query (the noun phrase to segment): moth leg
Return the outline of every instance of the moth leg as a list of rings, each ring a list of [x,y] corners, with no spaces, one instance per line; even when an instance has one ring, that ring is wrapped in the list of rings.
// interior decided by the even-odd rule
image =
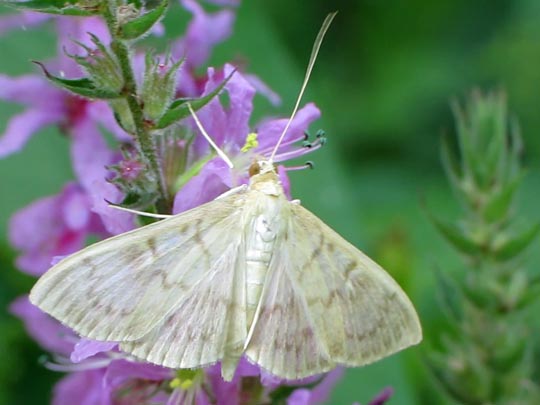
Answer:
[[[109,207],[123,211],[131,213],[142,216],[150,217],[154,218],[165,219],[173,216],[175,215],[161,214],[144,212],[127,208],[112,204],[109,204]]]

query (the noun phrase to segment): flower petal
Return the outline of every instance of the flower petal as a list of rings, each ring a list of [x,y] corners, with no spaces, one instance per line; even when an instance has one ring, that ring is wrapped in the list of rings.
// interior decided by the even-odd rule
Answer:
[[[291,188],[290,181],[288,177],[287,172],[284,166],[280,165],[278,167],[278,175],[282,186],[287,197],[287,199],[291,200],[291,191],[290,193]]]
[[[386,387],[374,398],[370,401],[369,405],[383,405],[390,399],[394,392],[394,389],[391,387]]]
[[[318,119],[321,114],[319,109],[312,103],[308,103],[303,108],[299,109],[288,130],[283,141],[285,144],[288,140],[301,137],[304,132],[314,120]],[[280,119],[275,119],[261,123],[258,127],[259,141],[259,146],[256,151],[267,149],[273,149],[289,118],[282,118]]]
[[[104,383],[112,390],[122,386],[127,380],[134,379],[138,379],[155,381],[159,381],[173,378],[174,374],[173,370],[163,367],[148,363],[132,361],[121,359],[111,362],[107,369],[105,376]]]
[[[6,130],[0,140],[0,158],[2,158],[20,151],[34,134],[45,126],[60,121],[61,115],[57,113],[51,113],[50,111],[39,109],[30,109],[13,117],[8,123]]]
[[[345,370],[341,367],[338,367],[326,374],[320,383],[317,384],[313,389],[309,390],[305,388],[301,388],[294,391],[293,392],[287,401],[288,405],[318,405],[326,402],[332,389],[340,378],[341,378]]]
[[[67,356],[73,350],[74,342],[78,339],[73,331],[64,326],[43,312],[38,308],[30,303],[27,295],[18,298],[12,302],[9,308],[10,312],[18,317],[23,321],[28,334],[40,344],[45,349],[51,352]]]
[[[281,104],[281,97],[275,92],[264,82],[256,75],[252,74],[243,73],[244,78],[255,88],[257,92],[269,100],[269,101],[273,106],[277,106]]]
[[[92,339],[81,338],[75,345],[73,350],[70,356],[70,360],[75,363],[78,363],[90,357],[103,352],[111,351],[117,347],[117,342],[107,342],[91,340]]]
[[[57,16],[58,46],[57,68],[67,77],[81,76],[82,72],[78,64],[66,54],[77,55],[81,55],[87,53],[82,47],[75,42],[79,42],[91,48],[95,48],[89,33],[91,33],[99,38],[103,44],[107,45],[110,41],[110,36],[105,23],[100,17],[95,17],[75,18],[68,16]]]
[[[57,113],[63,110],[65,95],[63,91],[55,87],[42,76],[34,75],[25,75],[16,77],[12,77],[0,74],[0,99],[33,106],[52,113]]]
[[[16,30],[25,30],[30,27],[38,25],[45,21],[49,20],[52,16],[48,14],[43,13],[23,11],[15,14],[10,14],[0,17],[0,36],[9,31]]]
[[[21,270],[34,275],[40,275],[49,268],[53,257],[61,255],[67,255],[78,250],[83,246],[86,233],[84,229],[69,229],[62,216],[64,200],[69,200],[71,193],[82,193],[72,184],[65,187],[61,194],[43,198],[18,211],[10,220],[9,229],[10,241],[14,247],[21,251],[21,255],[15,260]],[[40,228],[40,232],[35,231]],[[75,221],[72,217],[71,221]]]
[[[212,14],[206,13],[199,3],[193,0],[181,0],[181,5],[186,9],[192,13],[193,17],[183,38],[174,45],[172,54],[179,57],[186,57],[186,63],[193,68],[202,65],[207,59],[213,46],[227,39],[231,33],[232,24],[234,23],[235,15],[231,10],[222,10]]]
[[[175,196],[173,210],[174,215],[180,213],[209,201],[215,198],[232,187],[231,186],[231,177],[229,168],[221,158],[215,158],[210,161],[201,169],[200,173],[188,181]]]
[[[103,386],[103,381],[105,370],[104,368],[76,372],[69,374],[58,382],[54,388],[52,402],[53,405],[71,405],[75,404],[82,405],[112,405],[113,403],[111,392],[105,390]]]
[[[246,137],[249,132],[249,121],[253,108],[253,100],[255,89],[239,72],[235,72],[225,86],[229,96],[229,109],[225,110],[218,98],[214,98],[203,108],[197,114],[205,129],[217,145],[223,148],[232,156],[237,155],[245,143]],[[234,67],[228,64],[221,70],[217,71],[213,68],[209,68],[207,72],[208,77],[203,95],[209,94],[218,86],[234,71]],[[196,156],[201,156],[208,152],[209,147],[207,142],[202,135],[197,135],[193,144]]]
[[[80,121],[73,129],[73,140],[71,146],[71,151],[73,166],[78,179],[89,196],[91,201],[92,211],[100,216],[108,232],[112,234],[118,234],[133,229],[133,215],[128,213],[113,209],[108,205],[107,201],[118,202],[122,199],[122,194],[114,185],[107,181],[108,173],[106,166],[115,162],[115,154],[107,146],[103,138],[94,123],[88,119]]]

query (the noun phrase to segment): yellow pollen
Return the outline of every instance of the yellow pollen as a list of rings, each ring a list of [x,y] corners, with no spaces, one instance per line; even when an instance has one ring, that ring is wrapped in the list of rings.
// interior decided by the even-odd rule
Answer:
[[[245,153],[251,149],[256,148],[259,144],[257,138],[258,134],[253,132],[247,135],[245,144],[241,149],[241,151]]]
[[[170,388],[174,389],[180,387],[182,383],[180,379],[181,378],[174,378],[169,384]]]
[[[180,369],[176,373],[176,377],[171,380],[169,384],[170,388],[174,389],[179,388],[183,390],[187,390],[193,387],[195,383],[195,379],[201,374],[199,370]]]
[[[180,386],[181,389],[186,390],[193,386],[193,380],[186,380],[182,382]]]

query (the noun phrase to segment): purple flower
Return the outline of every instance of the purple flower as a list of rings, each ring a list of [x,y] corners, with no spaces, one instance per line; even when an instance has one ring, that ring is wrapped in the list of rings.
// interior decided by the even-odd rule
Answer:
[[[80,371],[69,374],[57,383],[53,392],[52,405],[70,405],[74,404],[87,405],[108,405],[113,403],[107,395],[108,393],[103,390],[103,377],[105,373],[105,369],[94,369],[90,370]]]
[[[98,217],[90,212],[90,202],[87,196],[80,187],[72,183],[67,185],[59,195],[43,198],[18,211],[11,219],[9,227],[9,237],[13,246],[22,252],[16,261],[18,268],[30,274],[40,275],[48,269],[54,257],[68,255],[82,248],[86,237],[89,233],[104,235],[105,231]]]
[[[13,117],[8,123],[5,133],[0,136],[0,158],[21,150],[29,139],[40,129],[46,126],[54,124],[58,125],[68,133],[72,133],[75,126],[90,122],[96,126],[101,125],[121,140],[129,140],[129,136],[118,126],[111,110],[105,101],[91,101],[79,97],[53,86],[43,75],[27,75],[15,78],[0,75],[0,99],[26,105],[27,109],[22,113]],[[57,17],[57,29],[59,34],[58,47],[58,57],[46,65],[63,75],[79,77],[83,74],[80,68],[73,59],[69,58],[66,54],[81,54],[84,50],[73,41],[92,47],[90,32],[99,37],[103,43],[108,43],[110,39],[106,28],[102,20],[96,17],[80,18]]]
[[[244,147],[250,130],[249,121],[253,108],[254,87],[239,72],[235,72],[225,87],[229,97],[229,106],[227,110],[216,97],[196,114],[199,118],[205,129],[217,144],[232,160],[236,167],[233,171],[229,170],[223,161],[217,157],[204,164],[200,172],[183,186],[175,196],[173,212],[178,213],[194,207],[212,199],[231,188],[248,182],[247,168],[258,157],[269,157],[276,145],[277,141],[287,122],[288,118],[267,120],[259,124],[257,132],[257,145],[246,151]],[[299,142],[305,139],[304,133],[312,121],[320,117],[320,112],[314,104],[310,103],[298,111],[275,157],[275,162],[281,162],[304,155],[317,149],[323,144],[319,142],[313,143],[310,148],[298,146]],[[188,124],[197,133],[191,149],[191,161],[196,162],[212,153],[210,145],[199,132],[194,123]],[[234,68],[227,64],[222,71],[218,72],[210,68],[208,72],[208,79],[204,94],[210,93],[222,80],[233,72]],[[278,172],[287,193],[289,184],[285,171],[282,167]],[[204,193],[198,192],[204,189]]]
[[[230,36],[235,17],[233,10],[222,10],[212,14],[206,13],[200,4],[193,0],[180,0],[181,5],[192,14],[192,19],[189,24],[184,36],[173,45],[172,54],[176,57],[181,58],[186,57],[186,66],[190,69],[200,66],[207,60],[213,47],[217,44],[227,39]]]
[[[11,15],[5,15],[0,17],[0,36],[7,32],[18,29],[25,30],[31,27],[36,26],[49,19],[50,19],[50,15],[43,13],[29,12],[25,11],[27,12],[22,12]]]
[[[89,120],[85,120],[74,126],[71,147],[72,163],[77,177],[81,186],[86,192],[91,204],[90,209],[100,216],[107,231],[111,234],[118,234],[133,229],[133,220],[132,215],[125,212],[120,212],[110,207],[107,201],[118,202],[122,200],[122,193],[112,184],[107,179],[110,173],[106,167],[119,161],[120,155],[109,149],[95,124]]]
[[[301,388],[297,389],[288,397],[287,402],[288,405],[314,405],[321,404],[327,401],[332,389],[343,374],[343,368],[338,367],[326,375],[319,384],[316,385],[313,389]]]
[[[29,302],[27,295],[17,298],[9,307],[10,312],[22,320],[29,335],[48,351],[68,357],[78,339],[74,332],[69,329],[47,315]]]
[[[386,387],[374,398],[370,401],[369,405],[384,405],[391,397],[394,393],[394,391],[392,387]]]
[[[369,402],[369,405],[382,405],[386,404],[394,393],[394,391],[392,387],[386,387]],[[355,403],[352,405],[360,405],[359,403]]]

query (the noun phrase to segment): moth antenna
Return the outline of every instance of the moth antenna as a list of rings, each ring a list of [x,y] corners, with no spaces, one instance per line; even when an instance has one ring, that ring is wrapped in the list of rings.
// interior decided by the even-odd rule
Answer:
[[[280,136],[276,145],[269,159],[270,162],[272,163],[276,153],[295,116],[304,93],[312,71],[321,45],[324,37],[328,29],[337,13],[337,11],[327,15],[318,33],[313,46],[306,72],[303,83],[298,96],[292,113],[283,131]]]
[[[123,207],[113,204],[109,203],[109,207],[113,208],[118,210],[127,212],[142,216],[144,216],[154,218],[164,219],[172,217],[173,215],[162,214],[150,213],[131,209]]]
[[[308,161],[303,165],[289,167],[285,167],[285,171],[293,171],[309,169],[312,170],[314,169],[315,165],[312,161]]]
[[[235,166],[230,159],[217,145],[212,139],[206,131],[202,125],[202,124],[198,118],[190,103],[187,103],[188,108],[198,128],[202,134],[209,143],[214,149],[217,153],[225,162],[231,169]]]

